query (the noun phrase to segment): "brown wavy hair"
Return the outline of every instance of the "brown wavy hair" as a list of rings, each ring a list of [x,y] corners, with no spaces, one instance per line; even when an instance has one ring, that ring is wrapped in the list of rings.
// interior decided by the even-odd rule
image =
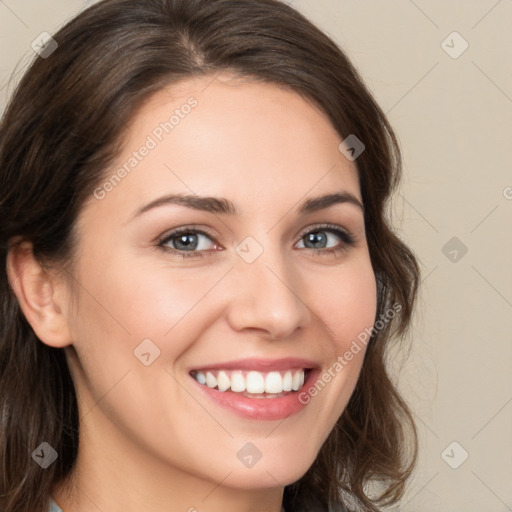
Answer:
[[[342,139],[353,133],[365,144],[365,151],[357,158],[369,251],[378,286],[377,320],[393,307],[399,312],[370,338],[358,383],[349,402],[309,470],[300,480],[284,488],[284,507],[290,511],[351,510],[375,512],[400,500],[417,459],[417,435],[412,414],[390,378],[385,360],[392,342],[402,341],[410,325],[419,282],[419,268],[414,255],[392,230],[387,207],[401,174],[400,146],[384,114],[344,53],[329,37],[293,8],[278,0],[104,0],[82,12],[54,35],[59,47],[46,58],[37,56],[15,90],[0,124],[0,437],[0,511],[5,512],[46,512],[53,487],[72,472],[77,456],[79,423],[75,390],[63,350],[50,347],[39,340],[22,313],[6,274],[6,259],[13,237],[32,242],[34,255],[44,264],[66,265],[73,260],[74,226],[84,200],[103,179],[106,170],[121,148],[130,122],[150,95],[182,79],[225,72],[289,88],[317,106],[327,115]],[[58,452],[58,460],[44,470],[31,459],[31,452],[44,440]]]

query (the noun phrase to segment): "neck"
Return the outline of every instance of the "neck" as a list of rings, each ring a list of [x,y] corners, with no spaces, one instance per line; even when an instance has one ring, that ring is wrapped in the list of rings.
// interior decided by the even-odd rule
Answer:
[[[57,485],[52,493],[52,497],[64,512],[96,512],[100,510],[117,512],[204,512],[280,512],[283,495],[283,487],[272,486],[249,489],[230,487],[230,472],[218,476],[217,481],[191,474],[173,467],[121,436],[118,432],[110,431],[103,426],[100,430],[90,414],[80,429],[80,439],[77,463],[68,478]]]

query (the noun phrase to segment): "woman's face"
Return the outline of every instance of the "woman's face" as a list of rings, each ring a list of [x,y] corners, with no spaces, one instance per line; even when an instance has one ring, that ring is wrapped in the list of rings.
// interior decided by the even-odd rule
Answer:
[[[146,103],[129,127],[127,143],[83,209],[77,223],[78,242],[75,275],[79,305],[68,313],[74,351],[66,351],[78,392],[81,421],[81,457],[93,465],[98,453],[113,467],[121,466],[136,455],[141,467],[158,466],[163,473],[182,474],[235,488],[265,488],[287,485],[304,475],[348,402],[359,375],[364,355],[364,344],[356,352],[353,341],[374,322],[376,311],[376,284],[367,246],[356,163],[345,158],[338,148],[341,140],[326,117],[298,95],[271,84],[209,79],[188,80],[156,94]],[[317,200],[338,193],[337,199]]]

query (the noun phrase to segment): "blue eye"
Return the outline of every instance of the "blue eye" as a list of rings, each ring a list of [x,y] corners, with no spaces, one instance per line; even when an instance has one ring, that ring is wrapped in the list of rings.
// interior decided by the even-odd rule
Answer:
[[[202,231],[195,229],[187,228],[183,228],[173,232],[167,236],[160,242],[158,246],[173,253],[182,255],[184,257],[200,257],[204,255],[203,253],[212,254],[212,250],[204,246],[209,244],[201,243],[201,238],[211,239],[211,237]]]
[[[208,234],[198,229],[185,227],[175,230],[163,238],[158,244],[161,249],[183,257],[201,257],[205,255],[212,255],[219,250],[218,246]],[[350,247],[355,245],[355,238],[346,231],[330,224],[322,226],[318,226],[308,231],[301,236],[299,243],[302,242],[303,246],[299,247],[320,255],[336,254],[341,251],[345,251]],[[333,238],[338,238],[339,242],[329,245],[329,242]],[[208,248],[208,239],[213,247]],[[314,245],[308,248],[305,243]]]
[[[313,250],[316,252],[327,252],[321,250],[326,248],[328,252],[336,252],[339,250],[345,249],[349,246],[354,245],[354,239],[350,234],[335,227],[325,226],[308,232],[301,237],[301,241],[305,240],[305,243],[316,245],[312,247],[304,247]],[[342,241],[342,247],[339,247],[340,243],[334,243],[334,245],[328,246],[329,240],[329,235],[333,235]]]

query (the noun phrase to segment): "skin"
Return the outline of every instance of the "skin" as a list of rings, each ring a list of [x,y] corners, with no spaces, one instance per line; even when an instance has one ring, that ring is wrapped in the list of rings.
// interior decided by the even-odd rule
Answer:
[[[129,174],[100,200],[90,196],[77,221],[78,244],[72,274],[43,271],[26,244],[9,254],[8,271],[24,313],[43,343],[64,349],[77,390],[81,423],[78,462],[71,479],[54,488],[53,497],[65,512],[112,511],[280,512],[283,487],[299,479],[309,468],[352,394],[363,363],[363,348],[302,411],[281,421],[261,421],[242,418],[205,398],[189,375],[190,368],[241,358],[277,358],[293,356],[311,359],[326,371],[365,327],[372,327],[376,311],[376,283],[369,256],[361,208],[346,202],[301,217],[296,210],[308,198],[346,190],[362,201],[356,165],[337,149],[342,140],[325,115],[297,94],[270,84],[252,83],[225,75],[181,82],[152,96],[131,123],[125,146],[105,176],[109,178],[171,113],[193,96],[199,103]],[[134,211],[170,192],[226,197],[241,211],[238,216],[198,211],[175,205],[160,206],[134,218]],[[186,258],[158,248],[158,237],[184,225],[204,230],[211,238],[200,236],[202,246],[210,255]],[[302,236],[324,222],[338,226],[353,235],[355,244],[337,252],[314,253]],[[146,367],[134,355],[134,349],[147,337],[160,349],[160,356]],[[250,235],[264,251],[253,263],[247,263],[234,249]],[[250,440],[263,455],[257,464],[247,469],[235,454]],[[328,248],[344,244],[338,236],[318,229],[328,236]]]

